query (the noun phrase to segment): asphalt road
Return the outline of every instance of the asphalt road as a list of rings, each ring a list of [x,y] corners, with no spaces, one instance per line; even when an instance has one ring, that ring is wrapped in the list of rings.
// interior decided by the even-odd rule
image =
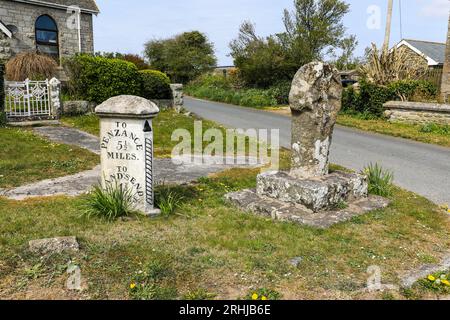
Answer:
[[[337,126],[334,133],[331,155],[331,162],[356,170],[360,170],[369,163],[379,163],[384,167],[393,171],[395,175],[395,184],[424,196],[438,204],[450,204],[450,148],[446,148],[383,135],[369,133],[357,130]],[[290,135],[291,125],[289,117],[255,109],[195,99],[185,97],[185,108],[190,111],[205,119],[212,120],[230,128],[280,129],[280,142],[282,146],[290,148]]]

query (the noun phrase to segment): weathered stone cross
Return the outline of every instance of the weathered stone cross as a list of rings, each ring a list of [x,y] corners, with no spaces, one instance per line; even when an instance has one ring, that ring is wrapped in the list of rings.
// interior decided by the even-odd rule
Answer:
[[[303,179],[321,176],[328,174],[329,162],[329,155],[333,131],[341,105],[342,87],[339,74],[337,70],[331,66],[320,62],[313,62],[302,67],[296,74],[293,81],[289,98],[292,112],[292,162],[290,175],[297,178]]]

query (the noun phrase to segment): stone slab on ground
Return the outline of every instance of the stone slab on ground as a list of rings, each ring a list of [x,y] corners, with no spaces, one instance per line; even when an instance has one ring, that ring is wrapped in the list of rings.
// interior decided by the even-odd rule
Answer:
[[[258,175],[257,182],[257,191],[258,195],[268,197],[288,203],[303,205],[315,212],[331,209],[343,202],[347,202],[361,198],[367,197],[368,191],[368,184],[367,177],[359,174],[339,171],[327,175],[304,179],[298,179],[285,172],[277,172],[273,171]]]
[[[347,208],[330,211],[322,211],[316,213],[303,206],[284,202],[274,199],[258,195],[255,190],[249,189],[228,194],[224,197],[231,203],[244,211],[248,211],[266,217],[285,222],[292,222],[317,228],[325,229],[339,223],[348,221],[354,217],[362,215],[369,212],[387,207],[390,202],[388,199],[376,196],[371,196],[353,201],[349,203]]]
[[[72,175],[54,179],[50,179],[12,189],[0,189],[0,196],[13,200],[23,200],[35,197],[43,197],[63,195],[68,196],[77,196],[86,193],[94,185],[100,182],[101,175],[100,165],[91,170]],[[237,167],[254,167],[250,164],[244,165],[204,164],[194,164],[189,162],[175,163],[170,159],[163,159],[155,158],[154,165],[155,182],[158,184],[164,183],[169,184],[183,184],[192,182],[200,178],[232,168]]]
[[[100,154],[99,138],[95,136],[79,130],[74,128],[62,127],[50,127],[46,126],[44,127],[39,127],[33,128],[33,131],[39,135],[44,137],[50,140],[55,142],[64,144],[73,145],[86,149],[96,154]]]
[[[79,245],[75,237],[57,237],[59,238],[54,238],[34,240],[29,241],[29,250],[34,253],[42,254],[46,255],[47,254],[58,254],[67,251],[79,251]]]
[[[417,269],[403,275],[402,276],[402,280],[401,284],[403,288],[408,288],[412,287],[415,283],[421,279],[425,279],[428,275],[433,274],[439,272],[447,272],[450,268],[450,254],[446,254],[443,258],[440,264],[428,264],[424,265]]]

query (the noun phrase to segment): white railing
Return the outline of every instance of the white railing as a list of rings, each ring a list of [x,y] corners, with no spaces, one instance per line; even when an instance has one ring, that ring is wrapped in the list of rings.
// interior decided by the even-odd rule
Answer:
[[[32,81],[28,79],[22,82],[5,81],[5,111],[7,119],[12,119],[24,117],[43,117],[56,116],[60,105],[59,98],[59,81],[54,78],[52,80],[38,81]]]

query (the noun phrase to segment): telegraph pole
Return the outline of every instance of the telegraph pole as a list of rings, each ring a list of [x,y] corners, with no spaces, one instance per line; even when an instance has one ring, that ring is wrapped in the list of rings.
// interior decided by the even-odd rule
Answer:
[[[386,27],[384,44],[383,49],[386,53],[389,49],[390,38],[391,30],[392,19],[393,7],[393,0],[388,0],[388,7]]]

